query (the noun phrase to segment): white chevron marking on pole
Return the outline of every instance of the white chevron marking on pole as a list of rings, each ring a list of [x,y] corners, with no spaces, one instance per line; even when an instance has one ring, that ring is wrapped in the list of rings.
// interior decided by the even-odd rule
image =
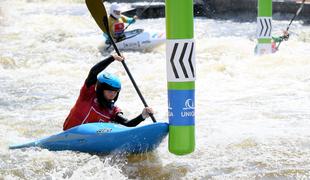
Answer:
[[[257,38],[271,38],[272,25],[271,20],[272,22],[272,18],[270,17],[258,17],[257,20]]]
[[[194,56],[195,58],[195,52],[194,47],[195,49],[195,44],[193,39],[184,39],[180,40],[167,40],[166,49],[167,47],[167,61],[170,63],[167,63],[167,76],[168,82],[175,82],[194,81],[195,79],[195,61]]]

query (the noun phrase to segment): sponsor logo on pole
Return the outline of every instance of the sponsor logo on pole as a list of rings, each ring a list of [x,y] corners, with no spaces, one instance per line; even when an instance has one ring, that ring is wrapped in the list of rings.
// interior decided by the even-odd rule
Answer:
[[[257,38],[271,38],[272,24],[272,18],[270,17],[257,17]]]
[[[195,66],[194,43],[193,39],[186,39],[182,40],[167,40],[167,78],[169,82],[175,82],[194,81],[195,79]]]
[[[187,99],[185,102],[185,108],[184,106],[183,110],[191,110],[196,109],[194,107],[194,103],[192,99]]]
[[[169,123],[172,125],[186,126],[187,125],[194,125],[195,113],[195,107],[194,90],[168,90],[168,98],[169,96],[168,109]]]

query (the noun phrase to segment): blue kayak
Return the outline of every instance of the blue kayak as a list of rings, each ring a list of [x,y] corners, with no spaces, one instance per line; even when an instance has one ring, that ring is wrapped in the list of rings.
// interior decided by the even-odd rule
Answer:
[[[110,123],[93,123],[83,124],[79,126],[74,127],[61,133],[31,142],[23,144],[10,146],[9,149],[14,149],[32,147],[39,147],[54,151],[69,150],[82,152],[95,153],[110,153],[114,152],[137,153],[141,153],[151,151],[155,149],[162,141],[166,137],[168,133],[168,123],[161,123],[157,122],[152,124],[142,126],[134,127],[128,127],[116,124]]]

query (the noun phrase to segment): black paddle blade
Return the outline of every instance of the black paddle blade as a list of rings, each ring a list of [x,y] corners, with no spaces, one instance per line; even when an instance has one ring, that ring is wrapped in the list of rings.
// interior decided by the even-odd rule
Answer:
[[[104,5],[102,0],[85,0],[87,7],[90,12],[92,16],[95,20],[97,24],[104,33],[106,33],[108,32],[105,26],[104,21],[104,16],[107,20],[107,13]]]

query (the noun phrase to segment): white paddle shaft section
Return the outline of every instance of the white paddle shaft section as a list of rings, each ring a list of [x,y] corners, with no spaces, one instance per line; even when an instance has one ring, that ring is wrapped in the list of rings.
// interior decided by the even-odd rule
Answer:
[[[166,46],[167,70],[167,78],[168,82],[178,82],[195,81],[196,74],[195,55],[195,44],[193,39],[181,39],[183,40],[178,39],[178,40],[174,39],[172,40],[170,39],[165,42],[167,42]]]
[[[271,38],[272,24],[272,18],[270,17],[257,17],[257,38]]]

